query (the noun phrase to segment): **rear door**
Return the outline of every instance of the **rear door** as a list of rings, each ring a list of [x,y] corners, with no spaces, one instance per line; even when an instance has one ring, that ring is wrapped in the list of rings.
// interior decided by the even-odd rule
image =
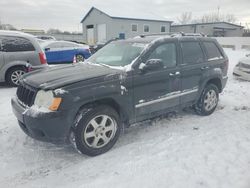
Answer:
[[[76,44],[69,42],[61,42],[61,46],[63,50],[62,55],[61,53],[62,62],[73,62],[73,59],[76,54],[77,56],[79,46]]]
[[[199,40],[189,39],[185,39],[180,41],[180,48],[182,53],[181,74],[181,88],[182,92],[181,99],[181,104],[185,105],[186,103],[195,101],[197,99],[198,95],[199,88],[201,85],[202,77],[205,71],[209,70],[208,64],[205,60],[205,56],[201,46],[201,44]]]
[[[51,43],[47,46],[46,45],[45,49],[47,48],[47,50],[45,50],[46,55],[46,56],[48,63],[58,63],[62,62],[63,49],[60,43],[61,42],[55,42]]]

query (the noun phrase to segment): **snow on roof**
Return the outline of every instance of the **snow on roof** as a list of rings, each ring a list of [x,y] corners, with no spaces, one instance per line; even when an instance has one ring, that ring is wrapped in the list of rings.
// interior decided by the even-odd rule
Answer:
[[[92,7],[85,16],[82,20],[81,23],[83,22],[94,9],[103,13],[112,18],[117,19],[126,19],[141,20],[158,21],[166,22],[170,22],[171,23],[173,21],[169,21],[165,18],[161,16],[157,15],[157,13],[149,12],[150,11],[145,12],[132,10],[132,7],[131,10],[125,9],[104,8],[99,9],[95,7]]]
[[[239,27],[243,28],[243,26],[227,22],[223,21],[219,22],[214,22],[200,23],[186,24],[180,24],[172,25],[172,27],[176,27],[189,26],[202,25],[206,25],[221,24],[225,24],[237,27]]]

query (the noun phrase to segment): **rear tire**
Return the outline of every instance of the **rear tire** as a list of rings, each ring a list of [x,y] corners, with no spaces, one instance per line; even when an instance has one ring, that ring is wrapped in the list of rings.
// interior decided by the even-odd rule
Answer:
[[[20,66],[18,67],[11,68],[10,71],[9,69],[6,75],[6,81],[9,86],[17,87],[19,84],[19,80],[23,74],[24,74],[28,71],[23,67]]]
[[[195,106],[195,110],[198,115],[207,116],[213,113],[215,110],[218,104],[219,98],[219,90],[217,86],[213,84],[208,84],[204,89],[201,95],[199,100]]]
[[[112,108],[106,105],[99,105],[101,106],[96,106],[88,108],[84,108],[84,109],[80,111],[76,118],[75,125],[73,132],[74,142],[73,142],[77,150],[84,154],[91,156],[96,156],[104,153],[111,149],[118,139],[121,131],[121,126],[119,116],[117,112]]]
[[[77,63],[82,62],[84,62],[85,59],[83,55],[79,54],[77,55],[76,56],[76,61]]]

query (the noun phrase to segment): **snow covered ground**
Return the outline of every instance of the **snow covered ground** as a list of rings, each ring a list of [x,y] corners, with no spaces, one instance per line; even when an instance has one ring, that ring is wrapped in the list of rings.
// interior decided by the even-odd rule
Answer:
[[[226,88],[222,94],[219,105],[215,113],[208,117],[201,117],[196,115],[191,111],[186,111],[171,117],[159,118],[151,122],[145,122],[125,130],[115,147],[106,154],[92,158],[78,154],[69,146],[58,146],[33,140],[25,135],[18,126],[15,118],[11,111],[10,100],[15,93],[15,88],[0,87],[0,187],[76,187],[127,188],[131,187],[158,188],[197,188],[201,187],[218,188],[250,188],[250,83],[237,80],[232,77],[232,70],[239,58],[244,56],[245,51],[235,51],[227,50],[230,59],[229,80]]]

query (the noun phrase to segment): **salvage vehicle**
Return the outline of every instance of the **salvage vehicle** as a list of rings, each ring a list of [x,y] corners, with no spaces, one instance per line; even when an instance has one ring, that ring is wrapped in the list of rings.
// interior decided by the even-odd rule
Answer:
[[[223,50],[215,39],[204,37],[193,37],[182,35],[150,36],[143,36],[132,39],[111,42],[93,55],[84,63],[54,67],[24,75],[17,90],[16,96],[12,98],[12,108],[22,130],[28,135],[36,139],[52,142],[64,141],[70,141],[80,153],[92,156],[99,155],[111,149],[116,142],[123,127],[173,111],[178,111],[186,107],[192,106],[198,114],[206,116],[212,114],[215,110],[221,93],[227,81],[228,59]]]
[[[234,67],[233,74],[234,76],[243,80],[250,81],[250,54],[247,54],[245,57],[240,59],[238,64]]]
[[[11,86],[17,86],[19,83],[19,78],[28,71],[29,68],[35,69],[39,69],[47,67],[47,63],[45,54],[38,42],[33,35],[31,35],[16,31],[4,31],[0,30],[0,82],[5,82]]]
[[[91,53],[89,49],[89,46],[72,42],[66,41],[47,41],[42,43],[41,44],[41,45],[45,52],[48,64],[57,64],[72,63],[75,57],[76,60],[74,61],[79,62],[83,62],[83,61],[91,56]]]

